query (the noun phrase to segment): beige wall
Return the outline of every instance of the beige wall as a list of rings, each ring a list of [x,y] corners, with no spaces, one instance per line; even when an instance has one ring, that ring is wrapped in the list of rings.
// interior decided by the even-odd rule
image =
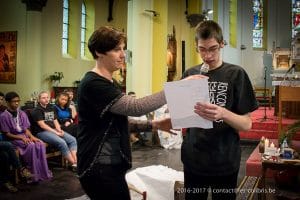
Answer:
[[[34,91],[47,90],[51,90],[51,85],[44,78],[56,71],[63,71],[64,77],[59,86],[72,86],[74,81],[82,78],[85,72],[92,68],[94,64],[94,60],[84,60],[80,58],[80,52],[78,47],[77,55],[73,58],[62,57],[61,52],[62,11],[62,0],[53,0],[47,1],[47,5],[43,8],[42,12],[30,11],[26,12],[26,5],[19,0],[1,0],[0,3],[1,10],[0,15],[0,31],[18,31],[17,44],[17,75],[16,84],[0,84],[0,91],[5,93],[9,91],[15,91],[20,94],[23,102],[30,99],[31,95]],[[113,14],[114,19],[111,24],[107,22],[108,10],[108,1],[95,1],[95,27],[97,28],[103,25],[111,25],[126,31],[127,17],[127,0],[115,0]],[[32,49],[31,46],[37,46],[35,37],[27,34],[35,33],[34,29],[39,28],[39,19],[41,23],[39,29],[41,40],[40,49]],[[79,33],[78,35],[78,43],[80,42]],[[76,0],[79,6],[81,2]],[[77,22],[80,23],[80,15]]]
[[[60,84],[60,86],[72,86],[74,81],[82,78],[85,72],[92,68],[94,64],[94,60],[81,59],[79,45],[80,40],[79,29],[79,24],[77,24],[78,30],[74,41],[78,43],[78,47],[75,51],[75,56],[71,58],[62,57],[61,52],[62,8],[62,0],[49,0],[41,12],[27,12],[25,4],[20,0],[0,0],[0,6],[1,10],[0,15],[0,31],[18,31],[17,44],[17,75],[16,84],[0,84],[0,91],[5,93],[9,91],[15,91],[19,93],[23,101],[29,100],[31,95],[34,91],[47,90],[51,89],[50,84],[44,79],[50,74],[56,71],[62,71],[65,77]],[[154,43],[153,38],[158,36],[153,29],[153,21],[150,20],[148,15],[143,12],[144,9],[153,9],[155,0],[149,0],[145,1],[139,0],[115,0],[113,10],[113,22],[107,23],[108,11],[108,1],[100,0],[87,0],[95,4],[93,29],[105,25],[111,25],[119,29],[123,29],[129,35],[128,47],[132,49],[132,53],[135,59],[128,70],[127,83],[128,89],[137,91],[138,96],[143,96],[149,94],[153,91],[153,82],[157,80],[162,81],[159,73],[152,75],[152,55],[154,51],[162,46],[157,47],[157,39]],[[237,48],[226,46],[222,51],[225,61],[240,65],[242,65],[249,74],[253,84],[258,85],[262,83],[263,77],[262,71],[264,67],[262,57],[264,52],[251,50],[251,29],[252,25],[249,21],[251,9],[246,7],[251,6],[251,0],[245,0],[245,3],[238,5],[244,9],[238,11],[238,16],[240,20],[238,25],[238,44]],[[185,1],[179,0],[160,0],[168,2],[167,17],[167,33],[161,41],[165,43],[167,35],[172,33],[172,27],[175,26],[177,43],[177,73],[175,77],[178,80],[181,76],[181,69],[182,65],[181,60],[181,41],[186,41],[186,69],[195,64],[194,53],[195,50],[193,38],[190,34],[193,32],[186,20],[185,11]],[[289,41],[286,36],[291,32],[288,27],[278,30],[285,24],[290,24],[282,21],[279,14],[271,9],[269,11],[268,49],[267,52],[271,51],[273,41],[282,47],[289,47]],[[229,1],[219,1],[218,21],[223,29],[226,41],[229,41],[228,4]],[[290,8],[281,6],[286,0],[269,1],[269,8],[275,7],[279,9],[283,9],[281,13],[290,13]],[[210,1],[206,0],[196,0],[192,2],[205,2],[206,8],[211,7]],[[247,44],[247,50],[241,51],[240,44]],[[81,0],[70,0],[77,4],[79,10]],[[132,10],[127,12],[127,6],[131,4]],[[77,16],[78,23],[80,23],[80,15]],[[288,30],[285,35],[282,30]],[[165,61],[161,60],[162,66]],[[137,68],[136,72],[131,70]],[[136,42],[133,46],[131,42]],[[141,85],[141,80],[145,83]],[[140,8],[136,8],[137,4]],[[162,76],[166,76],[163,72]],[[156,91],[160,88],[155,88]]]

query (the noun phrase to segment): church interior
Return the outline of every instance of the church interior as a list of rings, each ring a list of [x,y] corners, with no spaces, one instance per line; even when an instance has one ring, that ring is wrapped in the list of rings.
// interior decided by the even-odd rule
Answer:
[[[252,128],[248,131],[239,131],[241,157],[237,188],[247,193],[237,193],[237,199],[300,199],[300,86],[300,0],[121,0],[0,0],[0,92],[5,94],[12,91],[20,95],[20,106],[24,111],[36,107],[39,92],[48,91],[53,104],[58,94],[64,91],[73,91],[75,105],[77,98],[77,89],[83,76],[94,67],[95,61],[89,51],[87,43],[93,31],[102,26],[111,26],[125,33],[127,37],[125,64],[112,75],[125,93],[134,91],[138,99],[163,90],[166,82],[180,81],[184,71],[204,61],[196,50],[195,39],[195,28],[198,23],[207,20],[212,20],[218,23],[223,31],[225,47],[220,50],[223,61],[240,66],[246,71],[252,84],[254,93],[259,105],[258,109],[251,114]],[[59,199],[88,200],[76,174],[66,162],[62,161],[62,154],[47,147],[47,162],[53,175],[52,179],[33,184],[25,182],[11,169],[10,179],[17,192],[9,191],[0,184],[0,199]],[[182,172],[183,166],[181,159],[181,143],[185,136],[184,128],[176,139],[177,144],[170,144],[170,136],[156,131],[139,133],[131,142],[133,165],[129,172],[150,166],[166,168]],[[154,188],[147,192],[147,187],[129,184],[131,199],[153,199]],[[283,139],[289,139],[292,156],[279,162],[274,149],[281,146]],[[170,181],[174,189],[168,199],[181,200],[185,197],[178,191],[184,186],[181,180]],[[259,150],[262,143],[267,156]],[[161,184],[155,180],[153,185]],[[153,114],[146,117],[153,119]]]

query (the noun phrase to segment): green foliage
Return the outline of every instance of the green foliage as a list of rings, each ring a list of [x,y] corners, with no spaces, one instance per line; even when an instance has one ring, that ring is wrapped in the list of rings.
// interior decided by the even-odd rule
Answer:
[[[279,144],[282,144],[283,141],[286,137],[288,143],[290,144],[290,143],[294,136],[300,129],[300,120],[299,120],[294,123],[290,125],[285,129],[280,132],[278,140]]]
[[[49,74],[48,80],[52,81],[56,81],[60,82],[64,77],[63,72],[54,72],[54,74],[50,75]]]
[[[73,83],[74,87],[78,87],[78,85],[79,85],[81,80],[75,80]]]

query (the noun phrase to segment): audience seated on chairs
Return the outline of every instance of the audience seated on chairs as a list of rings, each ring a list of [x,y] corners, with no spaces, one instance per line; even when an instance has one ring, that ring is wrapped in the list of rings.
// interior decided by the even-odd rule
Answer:
[[[38,96],[38,103],[37,107],[32,110],[31,115],[33,120],[32,129],[38,138],[60,150],[65,159],[72,165],[72,170],[77,170],[77,155],[76,157],[77,149],[77,143],[75,137],[66,132],[62,130],[58,121],[56,113],[53,105],[49,104],[49,94],[45,91],[41,91]]]
[[[7,109],[7,108],[4,104],[4,93],[0,92],[0,113],[1,113]]]
[[[45,144],[40,140],[31,134],[29,130],[30,124],[26,113],[19,108],[20,96],[15,92],[9,92],[5,95],[5,99],[8,107],[0,116],[1,130],[5,135],[7,139],[11,141],[15,148],[18,150],[20,157],[26,166],[30,171],[32,175],[31,182],[36,182],[49,179],[52,177],[52,173],[49,171],[46,156],[46,151]]]
[[[6,141],[2,141],[2,139],[0,139],[0,186],[3,185],[5,189],[9,191],[10,192],[16,192],[19,190],[11,183],[9,173],[10,175],[10,169],[11,165],[14,170],[18,170],[20,177],[24,178],[25,179],[30,179],[31,175],[29,171],[24,167],[23,168],[19,159],[16,154],[15,150],[13,146],[10,142]],[[0,135],[2,135],[1,132]]]
[[[75,106],[73,110],[69,105],[70,105],[70,99],[69,95],[65,92],[61,92],[63,93],[59,93],[56,98],[56,102],[54,106],[57,114],[58,119],[57,117],[59,123],[60,123],[62,130],[63,130],[69,133],[76,138],[77,136],[77,125],[74,120],[77,114],[75,108]]]

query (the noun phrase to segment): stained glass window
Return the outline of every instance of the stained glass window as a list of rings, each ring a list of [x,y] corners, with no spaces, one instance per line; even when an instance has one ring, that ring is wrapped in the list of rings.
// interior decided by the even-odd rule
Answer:
[[[292,0],[292,38],[294,38],[294,37],[297,33],[298,32],[300,31],[300,0]]]
[[[86,26],[86,7],[84,1],[82,4],[81,19],[81,57],[84,57],[85,56],[85,52],[86,38],[86,29],[87,31]]]
[[[69,0],[64,0],[63,3],[63,23],[62,40],[62,54],[64,55],[68,54],[68,48],[69,32]]]
[[[253,48],[263,48],[264,24],[263,18],[264,20],[263,13],[263,0],[254,0],[252,1],[253,3]]]

